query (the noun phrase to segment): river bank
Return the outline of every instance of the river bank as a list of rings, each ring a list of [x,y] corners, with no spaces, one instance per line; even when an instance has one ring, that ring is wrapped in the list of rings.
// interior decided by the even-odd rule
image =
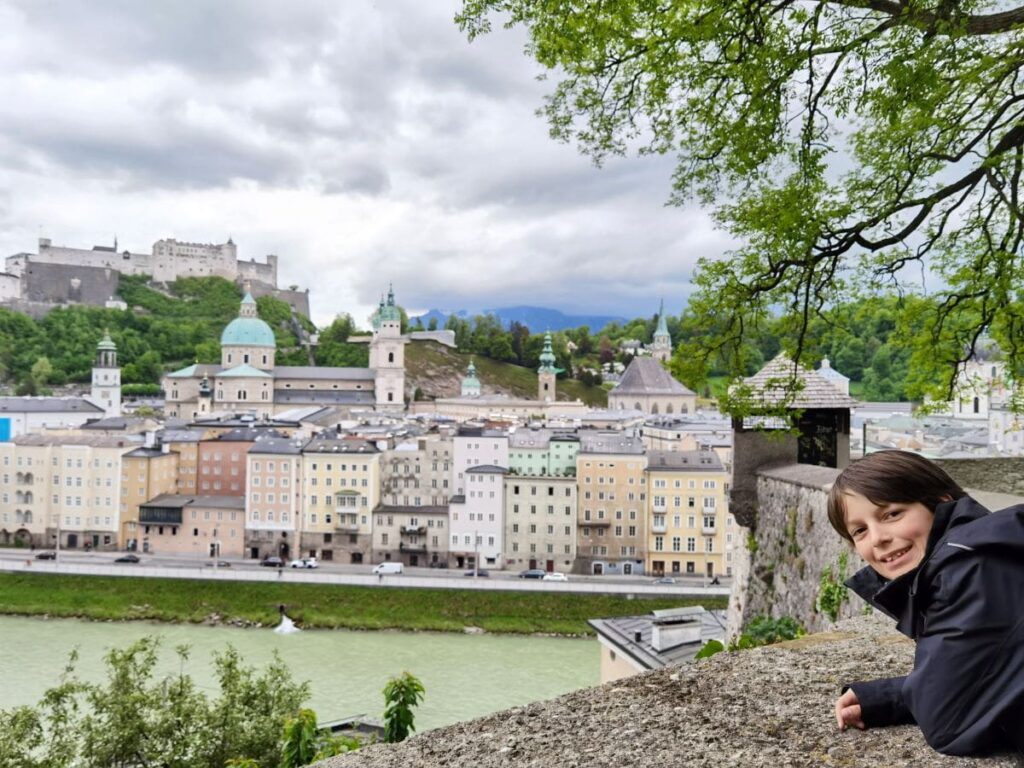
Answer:
[[[153,621],[198,624],[202,623],[244,626],[268,626],[278,623],[280,604],[300,627],[312,628],[460,632],[471,626],[492,633],[584,636],[594,634],[585,621],[590,618],[640,614],[659,609],[699,604],[709,608],[725,608],[726,597],[629,599],[624,596],[388,588],[292,583],[263,583],[45,574],[0,573],[0,614],[88,619],[95,621]]]

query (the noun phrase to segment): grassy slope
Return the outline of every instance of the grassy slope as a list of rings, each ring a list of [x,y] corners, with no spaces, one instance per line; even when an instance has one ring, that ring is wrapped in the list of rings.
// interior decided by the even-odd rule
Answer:
[[[406,347],[406,376],[411,388],[419,387],[427,397],[450,397],[459,395],[461,382],[472,356],[461,354],[447,347],[431,342],[415,342]],[[537,374],[529,369],[472,355],[480,379],[485,391],[496,391],[513,396],[537,398]],[[601,387],[591,387],[574,380],[559,380],[557,386],[558,400],[573,400],[577,398],[590,405],[604,408],[607,403],[607,392]]]
[[[225,622],[276,624],[279,604],[287,605],[288,614],[305,627],[462,631],[465,626],[476,626],[492,632],[528,633],[593,634],[585,621],[591,618],[639,614],[698,602],[694,600],[664,598],[633,600],[613,596],[542,593],[384,588],[309,584],[196,581],[122,577],[92,577],[43,574],[0,574],[0,614],[76,617],[97,620],[148,620],[199,623],[216,614]],[[699,601],[707,607],[725,608],[724,597]]]

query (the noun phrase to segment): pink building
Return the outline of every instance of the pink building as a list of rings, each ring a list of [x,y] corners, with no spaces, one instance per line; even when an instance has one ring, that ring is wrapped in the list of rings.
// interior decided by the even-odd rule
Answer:
[[[241,496],[191,496],[163,494],[139,506],[139,527],[144,550],[154,554],[192,555],[200,562],[212,557],[241,558],[244,551],[245,499]]]

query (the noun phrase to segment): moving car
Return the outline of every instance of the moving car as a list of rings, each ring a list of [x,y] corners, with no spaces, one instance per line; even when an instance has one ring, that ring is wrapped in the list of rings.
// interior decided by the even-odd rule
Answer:
[[[114,560],[115,563],[131,563],[135,564],[140,562],[140,558],[136,555],[130,553],[122,556]]]
[[[471,570],[465,572],[463,576],[470,577],[489,577],[489,571],[484,569],[480,569],[475,571]]]
[[[292,560],[288,565],[292,568],[297,568],[314,569],[319,566],[315,557],[307,557],[305,558],[300,558]]]
[[[215,562],[212,561],[205,564],[209,567],[222,568],[226,568],[231,566],[230,562],[222,560],[219,560]]]
[[[523,579],[543,579],[546,573],[545,569],[530,569],[522,571],[518,574],[518,578]]]
[[[273,567],[280,568],[284,566],[284,562],[280,557],[274,556],[268,556],[261,561],[260,565],[266,567]]]
[[[41,551],[35,555],[35,559],[40,560],[56,560],[57,558],[56,552],[51,550]]]
[[[563,582],[567,582],[569,580],[565,573],[558,572],[551,572],[545,574],[542,579],[544,581]]]
[[[386,562],[376,565],[372,570],[373,575],[389,575],[402,574],[404,570],[404,565],[400,562]]]
[[[664,585],[675,584],[676,582],[675,578],[669,577],[661,577],[653,580],[652,584]]]

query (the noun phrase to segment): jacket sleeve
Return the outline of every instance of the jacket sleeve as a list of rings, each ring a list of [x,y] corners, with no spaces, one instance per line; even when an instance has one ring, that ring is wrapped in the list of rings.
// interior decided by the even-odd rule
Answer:
[[[844,687],[843,690],[852,689],[856,695],[861,708],[861,716],[866,726],[870,728],[884,726],[915,723],[913,715],[904,702],[902,691],[906,677],[896,677],[852,684]]]
[[[1005,724],[1017,724],[1024,711],[1024,617],[1024,567],[1008,558],[967,553],[949,558],[936,575],[932,594],[924,612],[924,623],[917,644],[914,669],[904,680],[901,697],[931,746],[938,751],[953,755],[976,755],[1006,747]]]

